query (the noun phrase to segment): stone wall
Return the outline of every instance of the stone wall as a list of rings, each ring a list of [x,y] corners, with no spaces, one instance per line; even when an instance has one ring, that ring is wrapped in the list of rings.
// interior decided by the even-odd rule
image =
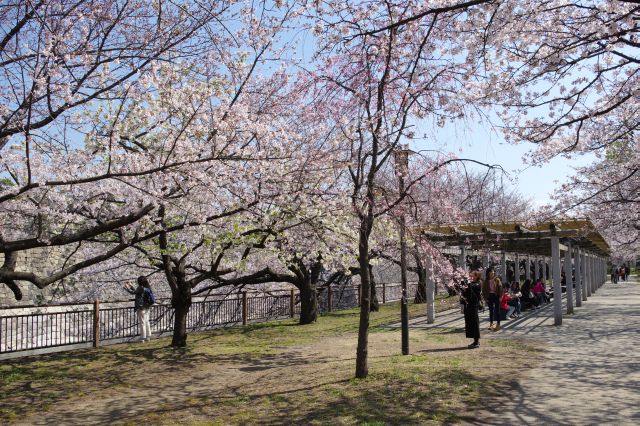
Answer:
[[[38,275],[46,275],[51,273],[61,267],[64,260],[62,248],[57,247],[46,247],[23,251],[18,254],[18,258],[16,270],[21,271],[31,271]],[[0,284],[0,306],[12,306],[35,305],[51,302],[53,288],[48,288],[41,290],[31,283],[19,281],[18,283],[22,291],[23,297],[21,301],[16,301],[12,291],[4,284]],[[0,253],[0,264],[4,262],[4,255]]]

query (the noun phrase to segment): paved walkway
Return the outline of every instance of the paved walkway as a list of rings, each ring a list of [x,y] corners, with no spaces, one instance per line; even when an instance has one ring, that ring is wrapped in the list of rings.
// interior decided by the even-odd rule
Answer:
[[[503,331],[497,333],[483,332],[483,337],[513,336],[534,339],[546,343],[549,351],[541,362],[531,361],[538,365],[530,371],[529,377],[518,383],[515,393],[480,413],[472,424],[511,425],[635,425],[640,424],[640,284],[637,279],[616,284],[608,283],[602,287],[572,315],[564,315],[562,327],[553,326],[553,303],[518,320],[503,323]],[[422,317],[413,323],[411,327],[443,327],[450,328],[465,327],[459,312],[450,311],[438,317],[435,324],[428,325]],[[486,328],[486,318],[480,326]]]

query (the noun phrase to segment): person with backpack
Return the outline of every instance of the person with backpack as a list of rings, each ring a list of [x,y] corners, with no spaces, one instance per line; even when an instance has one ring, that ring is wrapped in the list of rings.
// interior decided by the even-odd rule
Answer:
[[[150,322],[149,318],[150,308],[155,302],[155,296],[146,277],[140,275],[137,279],[137,287],[135,288],[128,283],[123,287],[126,291],[135,296],[134,311],[137,315],[140,338],[141,342],[149,341],[151,337]]]

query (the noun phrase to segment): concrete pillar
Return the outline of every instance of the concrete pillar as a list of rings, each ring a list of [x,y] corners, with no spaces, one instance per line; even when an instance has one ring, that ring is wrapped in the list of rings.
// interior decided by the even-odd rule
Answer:
[[[434,275],[432,269],[432,261],[431,257],[427,257],[426,262],[427,275],[426,292],[426,305],[427,321],[430,325],[435,322],[435,307],[434,303],[435,299],[435,284]]]
[[[592,271],[594,279],[593,280],[593,293],[596,293],[599,286],[598,285],[597,263],[597,257],[594,255],[592,259]]]
[[[593,284],[593,278],[591,274],[591,254],[587,253],[585,257],[585,275],[586,279],[587,297],[591,297],[592,296]]]
[[[567,314],[573,313],[573,308],[574,292],[572,274],[572,249],[571,242],[566,242],[567,250],[564,257],[564,269],[566,285],[567,307]]]
[[[487,254],[482,254],[482,265],[483,269],[484,269],[488,268],[489,264],[489,255]]]
[[[520,284],[520,263],[519,254],[517,253],[515,254],[514,267],[514,281],[519,284]]]
[[[595,267],[596,259],[595,255],[592,254],[591,259],[591,264],[592,284],[592,294],[595,294],[597,290],[597,275],[595,271]]]
[[[525,273],[525,280],[530,280],[531,278],[531,260],[529,255],[527,255],[526,257],[525,264],[526,262]]]
[[[534,275],[533,277],[534,281],[537,281],[539,277],[539,264],[538,259],[539,258],[535,257],[533,259],[533,265]]]
[[[547,281],[547,259],[548,258],[544,257],[542,259],[542,280],[546,287]]]
[[[461,252],[459,258],[459,264],[461,268],[465,271],[467,271],[468,270],[466,260],[467,253],[465,247],[462,247],[460,248]]]
[[[582,299],[583,301],[587,301],[589,293],[588,288],[588,283],[586,271],[586,261],[587,257],[585,252],[581,250],[581,260],[580,262],[581,266],[580,275],[581,273],[582,289]]]
[[[576,297],[576,307],[581,307],[582,303],[582,279],[580,270],[581,266],[581,255],[579,247],[576,247],[573,256],[574,256],[575,272]]]
[[[562,325],[562,303],[561,280],[560,258],[559,239],[558,237],[551,237],[551,242],[552,256],[551,260],[552,264],[553,279],[554,309],[554,325]]]
[[[507,263],[506,252],[502,250],[501,257],[502,266],[501,273],[501,280],[503,284],[504,285],[507,281]]]

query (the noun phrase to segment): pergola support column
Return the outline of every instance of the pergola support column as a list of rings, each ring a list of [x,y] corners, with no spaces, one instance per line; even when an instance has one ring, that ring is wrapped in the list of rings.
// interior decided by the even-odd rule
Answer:
[[[597,277],[595,271],[595,259],[596,261],[595,255],[592,255],[590,261],[591,284],[592,290],[592,294],[595,294],[597,287],[597,281],[596,283]]]
[[[547,259],[546,257],[542,257],[542,280],[546,287],[547,281]],[[552,236],[552,242],[553,240],[554,236],[553,238]]]
[[[560,261],[559,237],[551,237],[552,264],[553,280],[554,306],[554,325],[562,325],[562,297],[561,284]]]
[[[585,284],[587,291],[587,298],[592,296],[592,286],[591,265],[591,254],[586,252],[585,257]]]
[[[588,283],[586,269],[586,265],[587,257],[586,252],[582,251],[581,254],[581,269],[580,269],[582,284],[582,300],[587,302],[589,293],[588,288]]]
[[[572,251],[571,242],[567,242],[567,251],[565,252],[564,267],[566,289],[567,301],[567,314],[572,314],[574,309],[573,308],[573,293],[574,291],[572,275],[572,257],[571,255]]]
[[[516,282],[519,286],[520,282],[520,263],[519,254],[517,253],[515,254],[514,267],[514,282]]]
[[[467,271],[466,255],[467,257],[466,249],[463,245],[460,249],[461,250],[459,258],[459,264],[461,268],[465,271]]]
[[[576,301],[576,307],[581,307],[582,303],[582,278],[580,270],[581,266],[581,253],[579,247],[576,247],[573,254],[575,267],[575,279]]]
[[[435,308],[434,304],[435,296],[435,284],[434,275],[432,269],[432,261],[431,257],[427,257],[426,262],[427,277],[426,290],[426,303],[427,323],[431,324],[435,322]]]
[[[539,277],[539,265],[538,258],[536,257],[533,258],[534,274],[534,278],[533,276],[534,281],[537,281]]]
[[[525,261],[526,264],[525,269],[525,280],[530,280],[531,278],[531,262],[530,257],[531,256],[527,255]]]
[[[502,250],[501,257],[502,266],[501,273],[501,280],[503,284],[504,285],[507,281],[507,261],[506,252]]]

